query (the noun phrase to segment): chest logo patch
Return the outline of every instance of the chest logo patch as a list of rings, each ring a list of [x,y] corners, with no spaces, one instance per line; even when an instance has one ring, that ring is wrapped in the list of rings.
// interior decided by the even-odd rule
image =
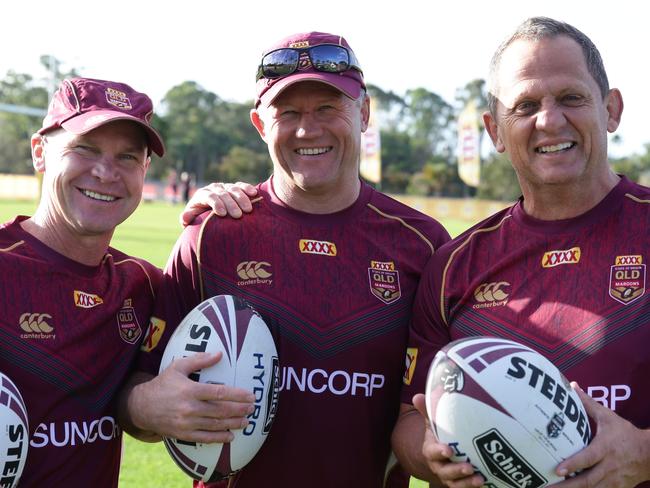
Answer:
[[[142,334],[142,330],[140,326],[134,309],[132,305],[132,299],[125,299],[123,305],[123,307],[118,311],[117,318],[118,327],[121,338],[127,343],[134,344],[139,339]]]
[[[639,255],[630,255],[626,256],[617,256],[614,265],[610,267],[609,294],[613,299],[625,305],[632,303],[644,295],[646,287],[646,266],[643,262],[643,257]]]
[[[555,267],[564,264],[576,264],[580,261],[581,253],[580,247],[574,247],[567,250],[557,250],[545,252],[542,258],[542,268],[548,268]]]
[[[30,312],[21,314],[19,321],[19,326],[25,333],[20,336],[23,339],[55,339],[54,327],[51,326],[52,316],[45,313],[28,313]]]
[[[472,306],[475,309],[490,308],[507,305],[509,294],[506,289],[511,286],[509,282],[503,281],[497,282],[483,283],[474,290],[474,297],[477,303]]]
[[[401,297],[401,292],[399,278],[399,271],[396,270],[393,262],[387,262],[371,261],[369,269],[368,267],[370,289],[374,296],[383,302],[389,304],[397,300]]]
[[[103,303],[103,299],[99,296],[95,294],[92,294],[77,290],[74,290],[73,294],[74,298],[74,302],[76,307],[87,308],[92,308]]]
[[[335,244],[330,242],[324,241],[320,241],[305,239],[299,239],[299,250],[301,253],[316,254],[330,256],[337,256],[337,249]]]

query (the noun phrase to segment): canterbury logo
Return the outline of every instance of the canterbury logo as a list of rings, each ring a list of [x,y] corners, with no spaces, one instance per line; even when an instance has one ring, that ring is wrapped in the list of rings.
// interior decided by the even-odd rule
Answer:
[[[304,239],[300,239],[299,244],[299,249],[301,253],[320,254],[320,255],[337,256],[337,249],[335,244],[330,242],[324,241],[319,241]]]
[[[617,256],[615,261],[615,265],[639,265],[643,264],[643,261],[642,256],[638,255],[636,256]]]
[[[490,302],[502,301],[508,298],[509,294],[503,291],[502,288],[511,285],[507,282],[495,282],[491,283],[484,283],[478,286],[474,292],[475,300],[481,303]]]
[[[53,327],[48,324],[47,321],[52,319],[51,315],[47,314],[33,313],[25,313],[20,316],[19,323],[22,330],[29,333],[35,332],[36,333],[50,333],[54,330]]]
[[[558,250],[545,252],[542,258],[542,267],[547,268],[554,267],[563,264],[574,264],[579,262],[581,254],[581,250],[579,247],[575,247],[568,250]]]
[[[269,267],[272,265],[270,263],[262,261],[263,262],[253,261],[247,261],[245,262],[241,262],[237,267],[237,272],[238,276],[244,280],[259,278],[262,279],[266,279],[271,277],[272,273],[268,271],[265,267]]]
[[[103,303],[103,299],[97,295],[93,294],[89,294],[81,291],[74,290],[74,300],[75,306],[83,308],[92,308]]]

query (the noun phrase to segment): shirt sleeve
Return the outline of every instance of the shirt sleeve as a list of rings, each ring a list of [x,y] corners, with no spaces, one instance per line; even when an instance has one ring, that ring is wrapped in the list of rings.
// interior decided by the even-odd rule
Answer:
[[[154,305],[154,311],[150,321],[147,333],[137,360],[137,369],[154,375],[158,374],[159,366],[166,346],[172,334],[188,312],[201,302],[201,286],[200,267],[197,248],[198,238],[203,229],[202,223],[195,220],[196,224],[188,226],[183,232],[177,241],[166,265]]]
[[[412,317],[409,330],[409,337],[405,365],[404,383],[402,391],[402,402],[410,404],[415,394],[424,392],[429,367],[436,353],[451,340],[448,328],[441,314],[441,292],[442,274],[444,270],[439,253],[435,253],[423,271],[414,302]]]

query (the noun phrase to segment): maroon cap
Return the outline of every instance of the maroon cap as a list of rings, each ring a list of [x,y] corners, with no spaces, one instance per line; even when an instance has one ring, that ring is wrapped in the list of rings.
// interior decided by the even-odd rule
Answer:
[[[305,81],[317,81],[325,83],[339,90],[352,99],[357,99],[360,95],[362,88],[366,89],[362,73],[355,69],[349,69],[340,73],[330,73],[316,70],[307,57],[306,62],[302,62],[295,72],[286,76],[278,78],[260,78],[256,84],[256,91],[255,108],[261,103],[267,106],[285,89],[296,82]],[[343,37],[333,34],[318,32],[309,32],[291,35],[283,39],[265,51],[263,56],[272,51],[282,48],[305,48],[322,44],[333,44],[343,46],[353,53],[348,43]]]
[[[137,92],[127,85],[123,83],[85,78],[64,79],[51,100],[42,128],[37,133],[43,134],[61,127],[67,131],[78,135],[85,134],[94,129],[107,123],[119,120],[130,120],[142,126],[148,137],[149,148],[159,156],[163,156],[165,150],[162,138],[151,125],[151,120],[153,113],[153,105],[151,100],[146,94]]]

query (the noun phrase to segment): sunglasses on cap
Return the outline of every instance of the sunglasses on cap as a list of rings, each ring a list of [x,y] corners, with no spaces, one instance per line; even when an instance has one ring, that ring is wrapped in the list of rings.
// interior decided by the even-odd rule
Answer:
[[[270,52],[264,55],[258,69],[256,81],[265,78],[271,79],[284,77],[293,73],[301,66],[301,54],[306,52],[313,68],[319,71],[331,73],[339,73],[354,69],[363,73],[353,52],[343,46],[334,44],[321,44],[315,46],[303,48],[281,48]]]

